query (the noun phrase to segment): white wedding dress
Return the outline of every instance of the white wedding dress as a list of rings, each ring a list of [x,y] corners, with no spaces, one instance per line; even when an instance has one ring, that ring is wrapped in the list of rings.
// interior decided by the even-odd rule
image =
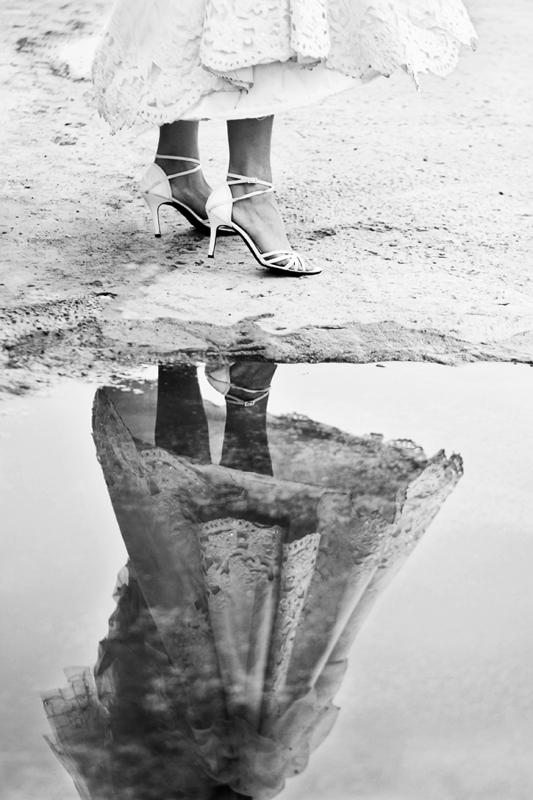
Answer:
[[[117,604],[94,671],[82,667],[67,669],[68,686],[43,693],[44,706],[54,734],[47,741],[72,777],[82,800],[144,800],[148,798],[212,798],[214,786],[227,786],[241,796],[270,800],[282,790],[286,779],[303,772],[312,753],[330,733],[339,710],[333,701],[346,671],[349,648],[375,602],[410,555],[462,474],[462,458],[439,451],[431,460],[409,440],[384,443],[379,435],[357,438],[300,416],[269,419],[269,434],[276,477],[211,465],[198,465],[167,450],[135,440],[105,392],[99,391],[94,403],[93,430],[95,446],[130,561],[120,575],[115,596]],[[280,523],[265,522],[268,515],[282,518]],[[263,522],[235,517],[238,511]]]
[[[115,130],[142,120],[159,125],[182,119],[237,119],[262,116],[309,103],[351,87],[356,79],[390,74],[401,67],[416,80],[417,73],[431,72],[444,77],[456,67],[461,44],[473,44],[477,36],[461,0],[117,0],[96,54],[93,73],[100,111]]]

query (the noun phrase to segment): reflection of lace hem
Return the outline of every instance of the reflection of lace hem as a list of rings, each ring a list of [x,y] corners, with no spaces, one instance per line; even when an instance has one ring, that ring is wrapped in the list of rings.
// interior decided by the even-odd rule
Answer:
[[[227,518],[216,520],[202,524],[201,541],[206,584],[210,605],[219,609],[226,603],[229,587],[237,581],[241,585],[243,592],[250,596],[258,582],[273,581],[279,575],[282,531],[279,526],[261,528],[247,521]]]
[[[109,719],[107,711],[98,700],[95,683],[90,668],[84,667],[73,667],[65,669],[68,682],[67,687],[42,693],[43,706],[54,735],[45,737],[52,750],[71,776],[82,800],[95,800],[107,798],[107,793],[100,795],[97,785],[110,785],[111,781],[108,772]]]
[[[268,67],[274,63],[306,68],[320,63],[341,76],[357,78],[369,73],[389,75],[401,66],[416,79],[417,73],[430,71],[444,76],[455,68],[461,44],[467,44],[475,39],[475,33],[461,0],[388,0],[351,0],[291,0],[290,7],[286,0],[269,0],[258,7],[256,0],[240,0],[238,6],[228,0],[151,0],[119,0],[95,58],[93,71],[100,111],[116,129],[131,124],[139,118],[159,125],[185,117],[190,108],[212,93],[224,93],[238,84],[250,86],[250,68]],[[270,113],[278,107],[302,104],[302,97],[295,82],[287,94],[274,100]],[[266,105],[266,100],[258,96],[249,112]],[[339,80],[331,83],[331,91],[339,91]],[[209,104],[199,113],[209,116]],[[308,89],[308,102],[313,101],[313,91]],[[316,95],[323,96],[323,90],[318,89]]]
[[[63,745],[72,745],[81,736],[101,737],[103,728],[102,724],[106,717],[99,704],[94,681],[91,670],[85,667],[73,667],[65,670],[68,682],[68,686],[62,689],[52,690],[42,694],[43,704],[47,717],[56,736],[56,745],[60,750]]]
[[[287,675],[297,629],[314,570],[320,542],[320,535],[316,533],[284,546],[284,561],[281,578],[280,596],[271,647],[266,704],[272,703]]]

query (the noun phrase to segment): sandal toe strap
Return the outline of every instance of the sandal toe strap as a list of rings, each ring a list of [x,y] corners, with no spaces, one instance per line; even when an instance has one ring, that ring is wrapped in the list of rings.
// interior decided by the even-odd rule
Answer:
[[[282,269],[287,271],[308,272],[312,271],[305,260],[300,254],[293,251],[276,250],[261,254],[263,258],[271,267]]]

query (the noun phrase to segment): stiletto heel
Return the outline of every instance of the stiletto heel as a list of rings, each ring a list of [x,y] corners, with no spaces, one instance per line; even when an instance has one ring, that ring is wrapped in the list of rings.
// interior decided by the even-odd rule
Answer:
[[[212,214],[208,214],[208,216],[210,227],[210,237],[208,253],[208,258],[214,258],[216,244],[219,225],[223,224]]]
[[[217,229],[223,226],[224,230],[231,229],[241,236],[255,258],[261,266],[279,272],[289,273],[294,275],[317,274],[321,272],[321,268],[310,265],[301,255],[291,250],[278,250],[267,252],[261,252],[249,234],[232,220],[232,208],[234,203],[246,199],[274,191],[272,183],[255,178],[228,173],[230,180],[220,186],[212,192],[206,203],[206,209],[211,230],[210,242],[208,256],[213,258],[216,243]],[[250,192],[239,197],[233,198],[230,186],[243,184],[257,184],[268,187]]]
[[[156,154],[156,158],[189,162],[196,165],[190,169],[168,175],[155,163],[150,166],[141,181],[140,186],[141,194],[148,205],[153,219],[155,236],[160,238],[161,234],[159,219],[159,208],[163,205],[170,205],[178,211],[199,231],[206,234],[210,231],[208,220],[202,218],[188,206],[173,197],[170,181],[174,178],[191,174],[201,170],[201,165],[198,159],[194,158]]]
[[[157,197],[148,193],[141,193],[148,206],[151,213],[153,224],[155,237],[159,238],[161,237],[161,233],[159,217],[159,209],[163,202]]]

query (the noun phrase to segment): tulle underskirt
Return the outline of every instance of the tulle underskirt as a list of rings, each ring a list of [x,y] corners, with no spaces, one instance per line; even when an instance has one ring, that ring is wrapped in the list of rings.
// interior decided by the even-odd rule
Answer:
[[[232,120],[265,116],[298,107],[313,104],[330,96],[349,89],[360,83],[360,79],[349,77],[320,64],[312,68],[305,68],[295,61],[288,61],[255,66],[239,72],[240,82],[250,82],[250,89],[243,89],[227,82],[223,90],[213,91],[204,95],[181,115],[182,120]]]

